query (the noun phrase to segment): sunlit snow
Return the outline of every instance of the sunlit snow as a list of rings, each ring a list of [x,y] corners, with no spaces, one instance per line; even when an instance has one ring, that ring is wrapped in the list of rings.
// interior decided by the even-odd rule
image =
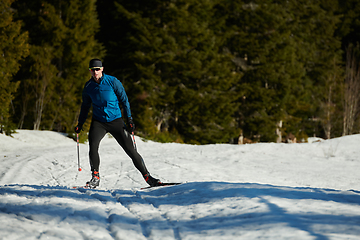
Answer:
[[[263,143],[244,145],[219,144],[198,146],[172,143],[162,144],[136,138],[137,147],[152,175],[166,182],[184,182],[181,185],[141,190],[146,184],[138,171],[113,138],[106,136],[100,146],[101,163],[100,168],[101,183],[99,189],[91,190],[71,188],[85,184],[91,177],[88,160],[88,144],[80,144],[81,173],[78,169],[76,142],[58,133],[47,131],[18,130],[11,138],[0,133],[0,239],[158,239],[206,239],[210,240],[229,239],[360,239],[360,134],[325,141],[321,140],[308,143],[288,144]]]

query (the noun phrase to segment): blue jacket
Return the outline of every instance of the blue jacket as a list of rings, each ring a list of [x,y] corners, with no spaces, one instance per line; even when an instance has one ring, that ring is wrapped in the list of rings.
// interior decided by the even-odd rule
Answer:
[[[99,84],[95,82],[92,78],[85,84],[82,94],[82,102],[80,114],[78,120],[79,124],[84,124],[88,115],[89,110],[92,104],[93,108],[93,119],[102,122],[110,122],[121,117],[122,116],[119,104],[120,102],[122,106],[124,111],[128,118],[131,117],[130,105],[124,88],[121,82],[116,78],[112,76],[103,73],[103,75]]]

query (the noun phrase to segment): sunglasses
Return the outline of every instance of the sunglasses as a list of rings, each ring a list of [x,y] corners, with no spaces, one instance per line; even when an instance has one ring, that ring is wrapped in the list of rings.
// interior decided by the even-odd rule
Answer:
[[[90,70],[94,72],[97,71],[98,71],[102,68],[91,68]]]

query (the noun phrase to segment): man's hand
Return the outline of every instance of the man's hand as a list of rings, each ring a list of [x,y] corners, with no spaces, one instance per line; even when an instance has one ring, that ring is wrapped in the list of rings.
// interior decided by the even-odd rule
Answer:
[[[82,129],[82,125],[80,124],[78,124],[74,129],[74,130],[76,133],[80,133]]]
[[[134,132],[135,130],[135,125],[132,118],[130,116],[127,120],[128,125],[128,129],[130,132]]]

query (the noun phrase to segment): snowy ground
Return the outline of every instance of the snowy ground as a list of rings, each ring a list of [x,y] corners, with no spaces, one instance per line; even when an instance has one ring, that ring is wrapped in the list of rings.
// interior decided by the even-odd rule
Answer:
[[[200,146],[179,144],[163,144],[136,139],[138,149],[152,174],[164,181],[186,182],[182,185],[140,190],[147,185],[112,137],[106,137],[100,146],[101,162],[101,187],[95,190],[71,189],[76,185],[82,185],[91,178],[88,163],[88,145],[80,144],[80,155],[83,171],[77,171],[76,143],[56,132],[19,130],[13,138],[0,134],[0,239],[155,239],[207,239],[211,240],[226,239],[360,239],[360,134],[319,142],[296,144],[284,144],[266,143],[246,145],[229,145],[225,144]]]

